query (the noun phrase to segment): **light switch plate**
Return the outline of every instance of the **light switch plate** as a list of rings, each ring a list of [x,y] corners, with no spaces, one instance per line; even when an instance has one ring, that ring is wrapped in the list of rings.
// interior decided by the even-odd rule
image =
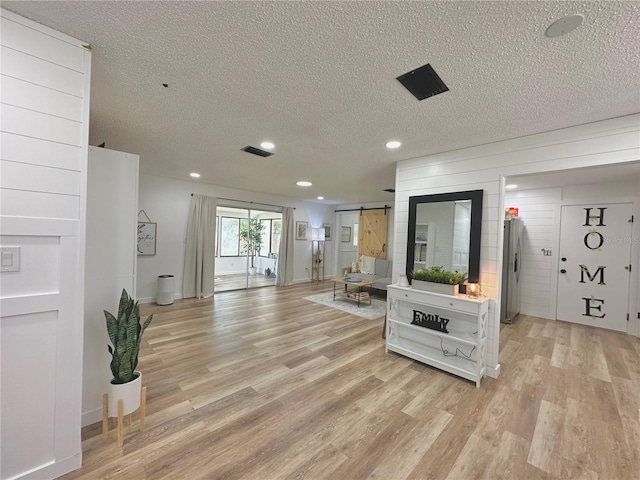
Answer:
[[[20,249],[19,245],[14,247],[0,247],[0,256],[1,260],[0,265],[0,272],[20,272]]]

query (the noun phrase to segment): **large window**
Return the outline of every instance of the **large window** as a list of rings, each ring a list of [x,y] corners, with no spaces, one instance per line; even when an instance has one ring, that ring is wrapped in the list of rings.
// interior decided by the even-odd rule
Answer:
[[[245,243],[240,241],[240,230],[242,225],[247,226],[247,218],[221,217],[220,240],[220,257],[246,256],[247,252],[247,248]]]

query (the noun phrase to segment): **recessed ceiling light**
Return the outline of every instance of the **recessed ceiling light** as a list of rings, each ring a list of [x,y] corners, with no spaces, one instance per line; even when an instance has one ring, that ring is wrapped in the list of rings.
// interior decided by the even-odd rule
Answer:
[[[274,148],[275,146],[273,143],[269,142],[262,142],[260,145],[262,148],[267,149],[269,150]]]
[[[401,142],[397,141],[390,141],[386,143],[386,147],[390,149],[395,149],[400,147],[401,146]]]
[[[296,185],[304,187],[312,186],[312,183],[308,181],[298,181],[296,184]]]
[[[545,33],[547,37],[553,38],[561,36],[571,32],[580,26],[583,20],[583,16],[579,14],[563,17],[551,24],[547,29]]]
[[[324,200],[324,197],[322,196],[318,196],[317,199],[320,200]]]
[[[505,189],[511,189],[509,190],[515,189],[517,188],[517,184],[510,184],[505,186]]]
[[[194,173],[190,173],[190,176],[194,178],[200,178],[201,175],[198,173],[192,172]]]

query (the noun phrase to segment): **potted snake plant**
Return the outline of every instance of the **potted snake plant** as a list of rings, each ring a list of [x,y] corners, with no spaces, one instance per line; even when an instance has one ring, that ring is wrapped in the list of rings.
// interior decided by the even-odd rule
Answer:
[[[110,383],[108,395],[109,401],[108,408],[110,412],[116,412],[118,399],[123,399],[123,416],[132,413],[140,407],[140,394],[142,386],[142,373],[136,370],[138,362],[138,356],[142,335],[152,320],[153,313],[140,325],[140,315],[138,302],[133,300],[123,288],[120,299],[117,317],[105,310],[106,325],[111,345],[108,345],[108,350],[111,355],[110,367],[113,377]]]

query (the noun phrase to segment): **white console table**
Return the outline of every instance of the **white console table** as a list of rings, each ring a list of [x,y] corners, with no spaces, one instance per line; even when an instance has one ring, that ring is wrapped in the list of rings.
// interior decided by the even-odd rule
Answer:
[[[395,285],[389,285],[387,291],[386,350],[395,352],[472,381],[479,387],[481,378],[486,375],[486,359],[488,299],[474,299],[464,295],[454,296],[433,293]],[[446,327],[449,333],[411,324],[414,317],[414,311],[440,318],[445,318],[449,320]]]

